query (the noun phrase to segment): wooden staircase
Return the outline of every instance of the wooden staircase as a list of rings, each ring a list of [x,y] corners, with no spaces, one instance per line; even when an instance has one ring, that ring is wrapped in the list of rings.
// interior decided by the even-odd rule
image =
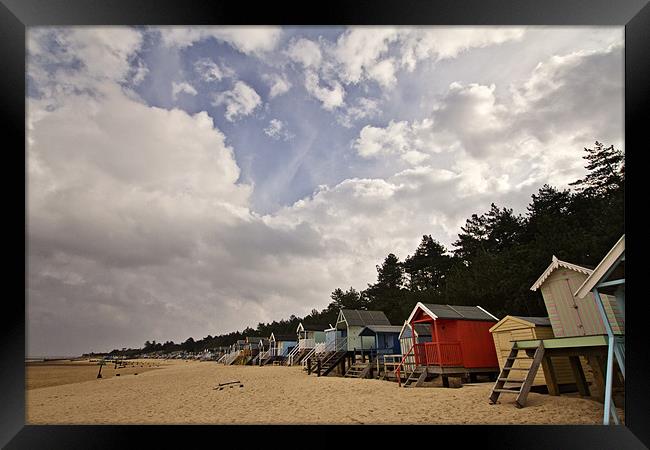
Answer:
[[[329,374],[344,357],[348,354],[348,350],[338,350],[338,351],[331,353],[325,360],[321,360],[320,374],[316,372],[316,375],[320,376],[324,376]],[[315,370],[318,372],[318,369]]]
[[[374,362],[368,361],[366,362],[360,362],[362,363],[357,362],[350,366],[343,377],[350,378],[367,378],[373,363]]]
[[[311,352],[312,348],[306,348],[300,350],[290,358],[287,359],[287,365],[295,365],[299,364],[306,355]]]
[[[407,378],[402,384],[401,386],[406,388],[409,387],[420,387],[426,379],[428,375],[427,366],[417,366],[411,374]]]
[[[534,356],[532,358],[526,354],[525,350],[517,348],[515,343],[499,375],[490,395],[490,404],[495,404],[502,393],[516,394],[515,405],[519,408],[524,408],[528,394],[533,383],[537,372],[543,360],[545,350],[541,340],[539,345],[535,350]],[[530,367],[514,367],[516,360],[532,360]],[[513,373],[520,373],[523,377],[512,378],[508,377]],[[520,350],[526,356],[519,356]],[[506,383],[510,386],[514,385],[516,387],[506,387]]]

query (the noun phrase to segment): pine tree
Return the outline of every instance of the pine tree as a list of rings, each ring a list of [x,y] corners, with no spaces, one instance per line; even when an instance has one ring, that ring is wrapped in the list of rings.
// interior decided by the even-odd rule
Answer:
[[[624,180],[624,154],[621,150],[615,149],[613,145],[606,147],[601,143],[596,140],[594,148],[587,148],[583,149],[588,153],[582,158],[588,161],[585,167],[589,172],[584,178],[568,184],[576,187],[578,191],[588,195],[606,195],[612,191],[623,188]]]

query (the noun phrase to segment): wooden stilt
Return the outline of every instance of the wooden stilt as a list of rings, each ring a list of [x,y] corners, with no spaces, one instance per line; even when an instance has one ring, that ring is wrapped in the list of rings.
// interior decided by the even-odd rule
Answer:
[[[582,366],[580,360],[578,356],[570,356],[569,358],[571,366],[574,376],[578,390],[581,396],[585,397],[590,395],[589,389],[587,384]]]
[[[553,396],[559,396],[560,392],[551,357],[547,356],[543,358],[541,363],[547,386],[549,394]]]

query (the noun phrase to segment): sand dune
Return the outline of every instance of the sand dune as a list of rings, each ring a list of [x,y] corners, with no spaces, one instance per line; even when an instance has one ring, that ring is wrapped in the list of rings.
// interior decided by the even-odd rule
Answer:
[[[405,389],[387,381],[308,376],[298,367],[281,367],[222,366],[213,362],[181,361],[167,361],[162,368],[144,373],[27,390],[27,424],[258,424],[262,423],[285,424],[396,424],[400,423],[445,424],[602,424],[602,405],[593,400],[567,395],[556,397],[531,393],[526,408],[518,409],[513,404],[513,396],[503,396],[499,405],[489,405],[488,398],[493,383],[468,384],[460,388],[423,388]],[[238,379],[243,385],[214,391],[216,384]]]

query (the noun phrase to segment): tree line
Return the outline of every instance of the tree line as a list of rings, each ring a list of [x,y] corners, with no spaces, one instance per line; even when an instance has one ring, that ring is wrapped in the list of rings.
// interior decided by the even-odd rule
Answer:
[[[248,336],[269,336],[273,331],[277,334],[294,334],[299,323],[333,325],[341,308],[383,311],[393,325],[401,325],[417,302],[457,305],[479,305],[498,317],[508,315],[547,316],[540,293],[530,291],[530,287],[551,261],[551,256],[587,267],[594,267],[624,232],[624,188],[625,174],[624,153],[613,146],[606,147],[597,141],[593,148],[585,148],[587,176],[569,184],[570,189],[561,189],[545,184],[532,197],[525,214],[514,214],[513,209],[492,204],[489,210],[479,215],[474,213],[465,223],[450,250],[430,235],[423,235],[418,247],[402,261],[393,253],[388,254],[377,268],[377,281],[360,290],[336,288],[332,293],[329,305],[320,311],[314,309],[303,318],[292,315],[287,319],[265,323],[258,323],[256,327],[217,336],[209,336],[196,341],[191,337],[182,343],[147,341],[142,349],[112,350],[118,354],[182,351],[195,352],[229,345]]]

